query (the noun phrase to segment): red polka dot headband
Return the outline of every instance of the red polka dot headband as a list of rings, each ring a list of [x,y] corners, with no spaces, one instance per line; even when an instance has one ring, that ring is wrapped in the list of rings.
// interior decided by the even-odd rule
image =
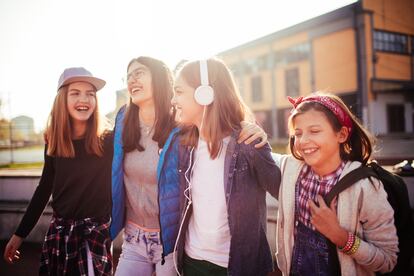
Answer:
[[[304,97],[302,96],[295,99],[294,99],[288,96],[287,99],[288,97],[289,102],[293,105],[294,109],[303,102],[316,102],[324,106],[330,110],[336,117],[339,121],[341,125],[347,127],[350,135],[352,131],[352,121],[349,115],[344,111],[342,107],[329,97],[327,96],[317,95],[313,95],[311,96]]]

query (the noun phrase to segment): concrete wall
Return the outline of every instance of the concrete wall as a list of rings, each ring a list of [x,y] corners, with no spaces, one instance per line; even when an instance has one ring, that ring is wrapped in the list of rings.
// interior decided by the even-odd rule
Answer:
[[[0,193],[1,198],[0,203],[0,239],[8,240],[14,232],[23,216],[28,203],[38,182],[38,178],[33,178],[29,179],[25,178],[10,178],[0,177],[0,191],[7,191],[7,194]],[[276,228],[278,201],[268,194],[267,195],[267,235],[273,256],[276,251]],[[45,211],[32,231],[26,239],[28,241],[42,243],[48,228],[51,217],[52,211],[50,207],[47,207]],[[414,209],[414,177],[405,177],[404,179],[407,185],[410,199],[411,208]],[[114,248],[120,249],[122,244],[122,231],[114,242]],[[4,197],[6,195],[19,200],[11,200]],[[14,194],[12,191],[12,187],[16,188]],[[26,201],[22,203],[21,199],[26,200]]]
[[[31,198],[36,188],[39,181],[39,177],[28,177],[24,178],[16,177],[0,177],[0,201],[30,201]]]
[[[24,214],[39,181],[39,177],[10,177],[0,176],[0,240],[8,240],[15,231],[19,224]],[[43,241],[51,220],[52,210],[48,205],[36,225],[29,235],[25,240],[28,241],[41,243]],[[268,205],[268,220],[267,231],[272,251],[275,252],[276,223],[277,207],[277,201],[269,195],[267,196]],[[114,247],[120,249],[122,244],[122,231],[114,241]]]
[[[0,205],[0,240],[7,240],[13,235],[19,224],[23,216],[27,206],[11,206],[9,203],[5,209],[4,203]],[[34,228],[25,240],[25,241],[41,243],[44,239],[46,233],[51,219],[52,211],[50,207],[47,207],[43,214]]]
[[[27,206],[38,184],[39,180],[38,176],[19,177],[13,176],[8,177],[2,176],[0,178],[0,239],[9,239],[12,234],[14,233],[20,222],[25,212]],[[48,228],[52,213],[51,207],[47,206],[43,214],[34,228],[26,239],[26,241],[35,242],[43,242],[46,233]]]

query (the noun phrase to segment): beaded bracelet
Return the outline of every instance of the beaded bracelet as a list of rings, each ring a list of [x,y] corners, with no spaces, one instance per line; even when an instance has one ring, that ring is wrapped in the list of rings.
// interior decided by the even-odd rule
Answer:
[[[361,241],[359,237],[356,236],[355,242],[354,243],[351,249],[347,252],[346,253],[347,255],[351,255],[355,254],[358,249],[360,245],[360,241]]]
[[[340,250],[345,253],[349,251],[352,247],[355,241],[355,235],[352,233],[348,232],[348,238],[346,243],[344,247],[338,247],[339,249]]]

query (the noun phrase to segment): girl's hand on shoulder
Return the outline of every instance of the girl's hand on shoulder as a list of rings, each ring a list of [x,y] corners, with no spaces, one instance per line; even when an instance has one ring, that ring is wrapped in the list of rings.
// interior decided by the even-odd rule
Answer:
[[[335,204],[336,199],[332,201],[330,206],[328,207],[325,202],[321,195],[317,195],[317,202],[319,203],[319,207],[311,198],[308,202],[310,209],[312,217],[311,218],[311,222],[318,231],[332,242],[337,246],[342,247],[346,244],[348,237],[348,232],[340,226],[337,218]]]
[[[259,138],[261,138],[261,142],[257,143],[254,148],[260,148],[262,147],[268,142],[267,135],[264,130],[257,125],[257,124],[245,121],[242,121],[241,124],[242,129],[241,131],[237,142],[240,143],[244,142],[245,144],[249,144]]]
[[[7,244],[5,248],[4,254],[4,258],[7,263],[12,264],[16,261],[20,259],[20,252],[17,250],[20,246],[23,240],[24,239],[16,235],[13,235]]]

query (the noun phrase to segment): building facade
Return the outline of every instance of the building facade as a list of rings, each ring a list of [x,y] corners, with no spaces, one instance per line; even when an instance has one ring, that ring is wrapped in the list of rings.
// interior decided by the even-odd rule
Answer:
[[[36,140],[34,126],[34,121],[32,117],[21,115],[23,116],[18,116],[11,119],[12,140],[15,141],[19,141],[21,142],[26,141]]]
[[[257,120],[273,138],[287,138],[287,120],[291,107],[286,96],[296,97],[320,90],[330,92],[340,96],[370,130],[377,135],[404,134],[413,134],[414,74],[414,0],[361,0],[352,4],[220,53],[219,55],[230,67],[240,88],[242,96],[255,113]]]

